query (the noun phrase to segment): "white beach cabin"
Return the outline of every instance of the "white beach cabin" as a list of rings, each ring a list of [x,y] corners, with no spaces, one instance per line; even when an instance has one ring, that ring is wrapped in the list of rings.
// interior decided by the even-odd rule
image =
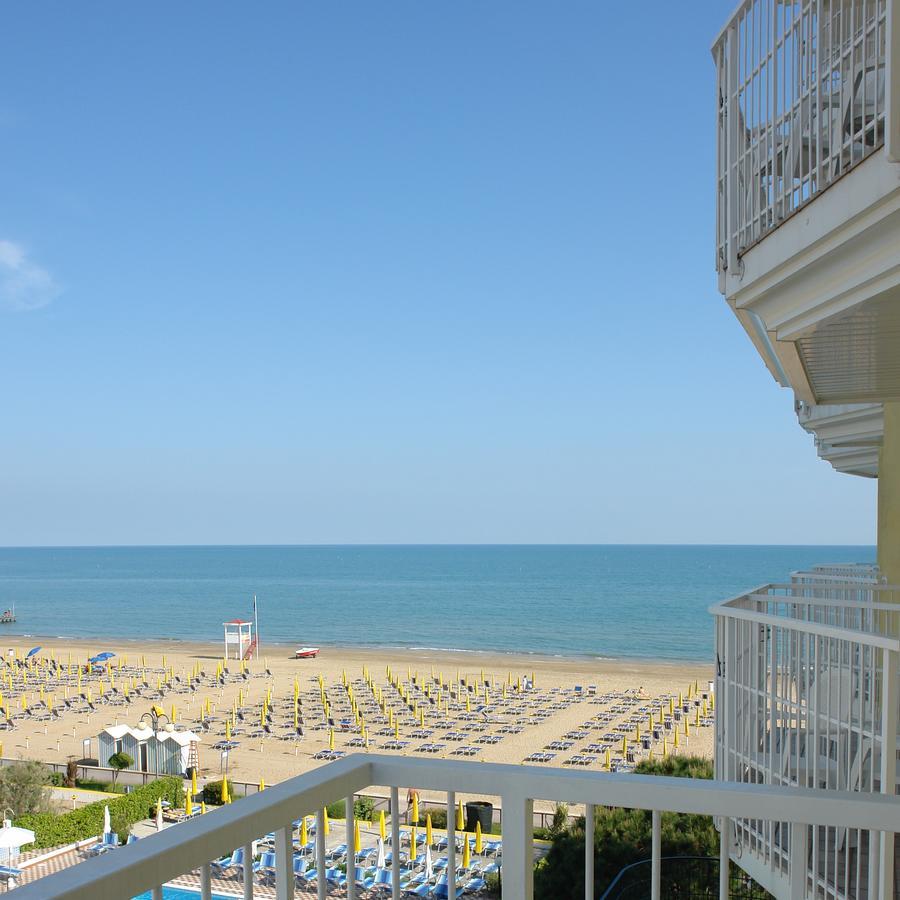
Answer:
[[[185,775],[191,766],[197,767],[200,737],[191,731],[178,731],[171,724],[157,732],[142,723],[138,728],[123,724],[104,728],[98,736],[100,765],[106,765],[109,757],[118,752],[127,753],[135,761],[130,770],[165,775]]]

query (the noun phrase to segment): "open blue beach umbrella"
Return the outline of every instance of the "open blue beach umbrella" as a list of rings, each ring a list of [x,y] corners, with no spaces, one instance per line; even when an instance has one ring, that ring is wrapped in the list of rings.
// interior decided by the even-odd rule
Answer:
[[[27,653],[26,658],[30,658],[38,653],[42,648],[39,646],[34,647]]]
[[[92,661],[105,661],[115,656],[115,654],[111,652],[106,651],[99,654],[93,657]]]

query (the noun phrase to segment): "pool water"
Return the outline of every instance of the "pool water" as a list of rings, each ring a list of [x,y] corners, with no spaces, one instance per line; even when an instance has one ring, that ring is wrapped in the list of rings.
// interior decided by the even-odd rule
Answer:
[[[199,891],[193,891],[188,889],[166,886],[163,890],[163,896],[164,900],[197,900],[200,896]],[[132,899],[134,900],[152,900],[152,893],[148,891]],[[212,900],[235,900],[235,898],[219,894],[212,894]]]

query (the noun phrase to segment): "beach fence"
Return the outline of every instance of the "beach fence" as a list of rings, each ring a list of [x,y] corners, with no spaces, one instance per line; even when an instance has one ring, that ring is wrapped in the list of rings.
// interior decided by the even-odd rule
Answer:
[[[78,765],[75,777],[80,780],[113,783],[128,787],[139,787],[147,784],[162,776],[152,773],[130,770],[115,770],[109,767],[86,765]],[[229,777],[229,788],[233,798],[246,797],[259,792],[259,783],[236,780]],[[374,801],[374,815],[384,812],[390,815],[390,794],[376,791],[365,794]],[[555,811],[542,811],[534,810],[533,815],[533,828],[549,829],[555,816]],[[445,811],[445,804],[420,798],[420,820],[423,824],[429,812]],[[49,772],[65,775],[67,771],[67,763],[42,762]],[[493,805],[492,821],[495,826],[502,827],[502,807],[496,800]],[[0,767],[7,766],[22,762],[19,758],[1,757]],[[570,824],[574,824],[580,816],[570,812],[567,817]]]

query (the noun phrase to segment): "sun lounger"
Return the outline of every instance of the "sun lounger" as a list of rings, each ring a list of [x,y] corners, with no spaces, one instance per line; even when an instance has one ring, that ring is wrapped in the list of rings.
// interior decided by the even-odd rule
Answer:
[[[119,846],[119,838],[116,833],[107,832],[102,835],[100,842],[89,849],[90,855],[99,855]]]
[[[222,874],[233,868],[241,867],[243,864],[243,848],[237,848],[231,855],[212,862],[211,865],[218,874]]]

